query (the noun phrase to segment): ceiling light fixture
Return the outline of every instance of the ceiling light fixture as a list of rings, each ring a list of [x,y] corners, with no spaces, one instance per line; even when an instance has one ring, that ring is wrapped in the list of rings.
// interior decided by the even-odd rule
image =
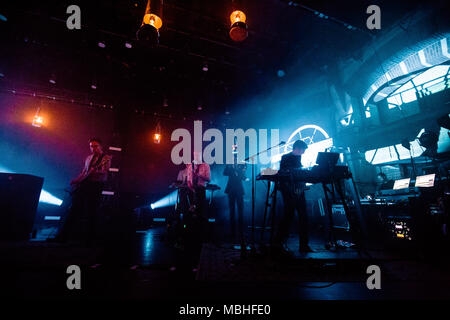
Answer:
[[[153,142],[156,144],[160,144],[162,136],[161,133],[161,129],[160,122],[158,121],[155,131],[153,135]]]
[[[142,40],[149,41],[153,45],[157,45],[159,42],[159,30],[162,26],[162,18],[163,0],[148,0],[145,12],[141,26],[137,32],[136,36],[138,40]]]
[[[52,74],[49,80],[50,83],[52,84],[56,84],[56,78],[55,74]]]
[[[40,114],[41,107],[39,106],[36,111],[35,116],[33,118],[32,122],[32,126],[37,127],[39,127],[38,128],[42,126],[44,121],[42,116]],[[42,105],[42,100],[41,103]]]
[[[233,41],[240,42],[246,39],[248,35],[248,28],[246,22],[246,16],[243,11],[238,10],[236,10],[231,13],[230,17],[231,25],[229,32],[230,37]]]

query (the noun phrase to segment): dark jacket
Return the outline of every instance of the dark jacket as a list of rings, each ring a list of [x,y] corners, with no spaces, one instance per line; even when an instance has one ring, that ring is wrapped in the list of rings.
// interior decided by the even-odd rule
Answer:
[[[301,155],[297,156],[291,153],[289,153],[282,156],[280,164],[280,171],[287,170],[297,169],[301,169],[302,168],[301,159]]]
[[[228,182],[224,193],[235,195],[244,195],[244,190],[243,186],[242,181],[246,179],[245,172],[247,166],[240,164],[238,165],[226,165],[223,174],[224,176],[228,176]]]
[[[287,171],[298,170],[302,168],[301,159],[301,155],[297,156],[291,153],[289,153],[282,156],[280,164],[280,171]],[[305,187],[305,183],[301,182],[288,181],[280,182],[280,190],[285,194],[292,195],[298,195],[303,192]]]

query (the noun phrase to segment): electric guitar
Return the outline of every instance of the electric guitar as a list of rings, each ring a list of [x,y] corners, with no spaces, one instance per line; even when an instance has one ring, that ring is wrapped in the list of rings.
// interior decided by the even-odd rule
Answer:
[[[103,155],[101,161],[97,164],[93,165],[89,170],[78,178],[76,182],[72,183],[71,186],[69,193],[72,195],[77,192],[81,187],[82,189],[83,182],[94,172],[100,168],[105,165],[111,160],[111,156],[107,155]]]

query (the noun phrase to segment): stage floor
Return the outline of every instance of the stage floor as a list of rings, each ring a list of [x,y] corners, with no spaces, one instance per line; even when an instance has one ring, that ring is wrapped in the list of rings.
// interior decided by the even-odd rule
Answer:
[[[103,248],[85,248],[77,244],[65,245],[41,242],[0,243],[0,271],[3,276],[1,294],[2,298],[55,299],[71,299],[76,298],[101,299],[105,298],[124,299],[143,299],[176,301],[209,301],[222,302],[234,299],[253,300],[335,300],[348,299],[352,300],[393,299],[450,299],[450,261],[442,256],[435,259],[416,259],[381,251],[369,251],[370,256],[360,256],[355,250],[345,249],[335,252],[325,250],[320,241],[312,241],[312,248],[318,252],[302,255],[295,253],[293,259],[278,261],[264,255],[251,255],[245,260],[240,260],[240,252],[227,243],[204,243],[198,255],[192,255],[167,243],[164,226],[136,232],[129,242],[118,239],[106,243]],[[82,290],[75,292],[66,289],[66,268],[73,264],[80,265],[82,272]],[[368,290],[366,284],[366,267],[372,264],[379,265],[382,273],[382,290]],[[292,251],[296,252],[295,243],[297,239],[291,238]]]

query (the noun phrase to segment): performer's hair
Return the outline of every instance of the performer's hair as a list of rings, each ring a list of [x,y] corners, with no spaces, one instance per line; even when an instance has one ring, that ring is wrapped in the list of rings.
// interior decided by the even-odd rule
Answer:
[[[297,140],[293,145],[293,149],[301,149],[306,150],[308,148],[307,144],[303,141],[301,140]]]
[[[94,142],[96,142],[100,144],[101,145],[102,145],[102,141],[98,138],[92,137],[94,138],[90,138],[89,141],[89,143]]]

